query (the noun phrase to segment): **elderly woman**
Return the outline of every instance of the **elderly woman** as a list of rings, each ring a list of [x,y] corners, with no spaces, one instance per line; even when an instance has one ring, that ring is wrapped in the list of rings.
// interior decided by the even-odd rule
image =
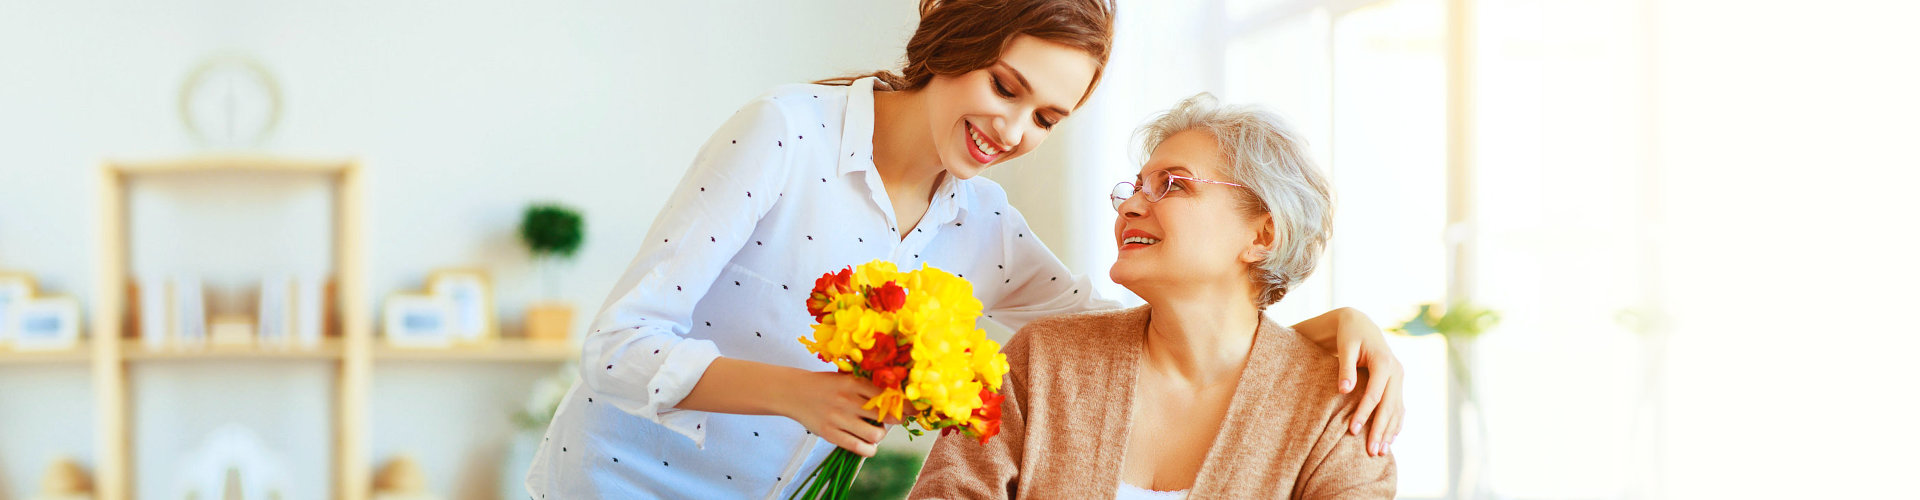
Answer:
[[[1320,382],[1338,371],[1336,359],[1262,313],[1312,272],[1329,235],[1331,196],[1327,179],[1308,160],[1302,143],[1272,113],[1220,105],[1203,93],[1181,103],[1142,129],[1149,158],[1134,181],[1120,183],[1112,193],[1118,215],[1113,233],[1120,252],[1110,276],[1148,302],[1133,309],[1056,316],[1033,322],[1019,331],[1004,349],[1012,368],[1003,387],[1002,432],[984,445],[957,435],[938,439],[912,493],[912,498],[1391,498],[1395,490],[1395,462],[1386,453],[1373,453],[1344,426],[1358,394],[1342,394]]]

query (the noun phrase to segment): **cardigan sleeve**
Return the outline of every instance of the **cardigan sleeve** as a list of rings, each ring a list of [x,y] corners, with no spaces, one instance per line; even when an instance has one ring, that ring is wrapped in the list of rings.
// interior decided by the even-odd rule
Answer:
[[[1292,497],[1319,499],[1386,499],[1395,497],[1397,481],[1396,463],[1391,454],[1379,457],[1369,456],[1365,450],[1366,442],[1364,436],[1351,435],[1346,424],[1354,410],[1352,400],[1361,396],[1361,391],[1356,391],[1339,399],[1335,404],[1339,408],[1323,426],[1306,462],[1302,466],[1300,480],[1296,482]],[[1356,383],[1356,387],[1365,387],[1366,376],[1363,371]]]
[[[1028,408],[1027,372],[1030,347],[1029,336],[1022,332],[1010,340],[1003,350],[1011,367],[1001,388],[1003,393],[1001,432],[984,444],[958,433],[940,436],[929,454],[909,495],[909,499],[1010,499],[1016,496],[1019,486],[1020,461],[1024,453],[1026,432],[1024,411]]]

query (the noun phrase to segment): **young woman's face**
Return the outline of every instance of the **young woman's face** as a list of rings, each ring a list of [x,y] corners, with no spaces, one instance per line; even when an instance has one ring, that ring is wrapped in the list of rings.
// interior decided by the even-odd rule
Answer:
[[[1156,172],[1211,181],[1231,182],[1223,175],[1222,160],[1216,141],[1204,131],[1179,132],[1160,143],[1133,182],[1141,192],[1125,200],[1119,207],[1113,235],[1119,248],[1118,259],[1110,271],[1111,279],[1143,296],[1159,295],[1153,291],[1192,285],[1247,283],[1249,266],[1265,255],[1262,226],[1268,220],[1248,218],[1239,206],[1235,191],[1243,187],[1171,178],[1171,188],[1162,185],[1141,186],[1142,182],[1157,177]],[[1146,190],[1165,193],[1158,202],[1150,202]]]
[[[988,167],[1026,154],[1039,146],[1058,123],[1066,118],[1081,100],[1092,81],[1096,65],[1095,59],[1085,51],[1023,34],[1010,42],[999,60],[989,67],[950,77],[935,76],[925,88],[932,139],[940,161],[949,173],[960,179],[971,178]]]

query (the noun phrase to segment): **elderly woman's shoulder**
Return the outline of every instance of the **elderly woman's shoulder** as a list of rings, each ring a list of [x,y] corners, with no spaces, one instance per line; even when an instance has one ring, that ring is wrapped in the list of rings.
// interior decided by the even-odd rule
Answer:
[[[1334,373],[1340,370],[1337,355],[1323,349],[1290,327],[1278,325],[1269,319],[1263,326],[1261,334],[1268,336],[1263,339],[1267,345],[1262,348],[1256,348],[1255,355],[1270,357],[1281,360],[1292,370],[1317,373]]]
[[[1009,347],[1017,345],[1024,349],[1037,349],[1046,350],[1093,345],[1114,345],[1118,339],[1136,338],[1145,327],[1147,316],[1146,306],[1131,308],[1061,314],[1040,318],[1021,328],[1009,343]]]
[[[1340,393],[1334,383],[1341,371],[1338,356],[1326,351],[1292,329],[1269,321],[1262,329],[1263,338],[1256,341],[1253,363],[1259,366],[1258,371],[1269,373],[1275,390],[1301,397],[1311,396],[1326,403],[1347,404],[1364,393],[1358,390],[1345,394]],[[1366,370],[1362,369],[1358,375],[1356,387],[1365,387],[1367,380]]]

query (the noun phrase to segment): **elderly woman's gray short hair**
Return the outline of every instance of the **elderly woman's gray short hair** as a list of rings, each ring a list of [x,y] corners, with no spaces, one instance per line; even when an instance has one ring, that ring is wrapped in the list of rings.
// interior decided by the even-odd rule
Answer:
[[[1251,106],[1223,106],[1209,93],[1201,93],[1184,100],[1140,128],[1139,134],[1146,158],[1164,141],[1181,132],[1200,131],[1212,136],[1223,159],[1225,180],[1244,185],[1249,189],[1236,189],[1243,212],[1251,218],[1270,213],[1273,217],[1274,245],[1264,260],[1254,265],[1253,278],[1259,289],[1255,305],[1264,307],[1275,303],[1312,273],[1330,235],[1332,203],[1330,183],[1308,157],[1303,139],[1276,114]]]

